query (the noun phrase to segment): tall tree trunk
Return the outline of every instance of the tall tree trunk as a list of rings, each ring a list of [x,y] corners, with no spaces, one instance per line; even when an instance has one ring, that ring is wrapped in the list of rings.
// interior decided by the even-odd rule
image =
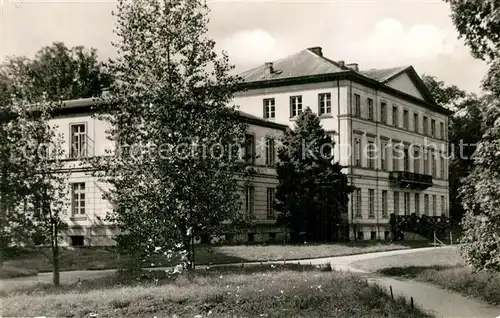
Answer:
[[[192,267],[193,272],[195,269],[195,253],[194,236],[195,238],[194,230],[192,231],[191,240],[191,253],[192,261],[191,259]]]
[[[60,281],[59,260],[59,256],[58,235],[58,228],[56,222],[53,221],[53,229],[52,227],[53,232],[51,245],[52,247],[52,253],[53,275],[53,282],[54,286],[58,286],[60,285]]]

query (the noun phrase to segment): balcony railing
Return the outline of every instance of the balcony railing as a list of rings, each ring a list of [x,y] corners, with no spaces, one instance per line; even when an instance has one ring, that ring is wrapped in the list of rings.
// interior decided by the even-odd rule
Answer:
[[[404,171],[391,171],[389,177],[395,186],[406,187],[418,189],[425,189],[432,186],[433,184],[432,176]]]

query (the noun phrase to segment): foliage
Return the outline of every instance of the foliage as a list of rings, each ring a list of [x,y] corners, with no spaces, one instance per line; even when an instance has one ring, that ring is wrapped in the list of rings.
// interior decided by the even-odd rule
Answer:
[[[500,51],[500,6],[497,0],[444,0],[450,4],[452,13],[451,16],[454,24],[460,36],[464,38],[466,44],[470,47],[474,57],[486,60],[490,60],[495,59]]]
[[[438,216],[431,216],[423,215],[419,216],[414,213],[408,216],[406,215],[396,215],[391,213],[390,223],[392,232],[397,239],[404,239],[402,236],[402,232],[412,232],[423,236],[429,239],[433,239],[434,232],[438,235],[446,234],[452,227],[452,221],[446,215]]]
[[[441,106],[449,108],[454,108],[461,99],[466,97],[466,91],[462,90],[455,85],[450,86],[446,86],[445,83],[434,76],[423,74],[422,79],[427,88],[430,92],[436,103]]]
[[[103,87],[107,87],[112,83],[112,78],[97,58],[97,50],[93,48],[88,50],[81,46],[70,48],[66,47],[63,42],[55,42],[50,46],[45,46],[38,51],[33,60],[23,57],[10,57],[0,67],[0,104],[9,103],[12,93],[18,97],[29,98],[29,102],[40,101],[44,99],[54,101],[100,96]],[[21,89],[30,91],[30,95],[22,94]]]
[[[5,243],[24,246],[51,245],[51,258],[54,272],[54,284],[59,285],[58,255],[59,251],[58,243],[61,237],[61,232],[67,227],[65,222],[67,207],[67,185],[68,173],[63,172],[63,164],[60,159],[63,153],[63,136],[56,134],[56,127],[49,124],[49,120],[54,112],[58,105],[47,102],[39,103],[35,105],[29,103],[25,100],[13,99],[9,107],[11,116],[4,121],[4,131],[7,136],[14,137],[10,139],[8,144],[4,145],[10,155],[8,162],[5,166],[16,168],[4,170],[6,178],[2,178],[2,183],[20,178],[20,182],[11,183],[9,196],[2,200],[2,209],[4,217],[2,227],[3,237],[8,238]]]
[[[293,242],[302,240],[313,241],[331,240],[333,236],[332,228],[341,222],[341,214],[347,212],[348,195],[352,190],[348,183],[346,176],[341,172],[341,166],[337,163],[333,163],[333,151],[334,143],[321,126],[320,119],[308,108],[299,115],[293,130],[288,129],[282,139],[282,145],[278,150],[277,176],[279,183],[276,195],[276,209],[281,213],[280,217],[291,230]]]
[[[461,190],[463,197],[463,202],[466,213],[463,222],[464,231],[461,241],[461,253],[465,260],[477,270],[485,269],[500,270],[500,214],[498,208],[500,198],[498,189],[500,170],[500,166],[498,161],[500,133],[500,106],[500,88],[498,80],[500,76],[500,7],[497,1],[491,0],[483,1],[475,0],[469,1],[447,0],[451,6],[453,21],[460,35],[464,37],[474,56],[488,62],[490,68],[483,83],[483,87],[488,94],[485,98],[481,113],[483,135],[479,144],[474,163],[474,168],[466,180]]]
[[[236,77],[228,75],[232,68],[225,53],[219,58],[214,50],[215,42],[206,37],[208,8],[203,1],[171,2],[150,0],[146,1],[120,1],[114,14],[117,18],[116,34],[121,38],[116,45],[120,56],[108,65],[118,80],[111,86],[109,106],[102,108],[100,116],[111,124],[110,136],[117,148],[113,155],[94,162],[101,172],[99,176],[112,186],[108,198],[117,205],[109,219],[121,228],[117,240],[119,248],[130,257],[127,262],[137,269],[144,265],[146,258],[156,253],[170,256],[184,254],[187,262],[194,266],[191,246],[194,239],[203,233],[215,238],[227,229],[246,224],[250,217],[240,211],[241,193],[246,180],[246,167],[239,163],[239,147],[244,141],[246,125],[241,122],[236,108],[228,106],[239,81]]]

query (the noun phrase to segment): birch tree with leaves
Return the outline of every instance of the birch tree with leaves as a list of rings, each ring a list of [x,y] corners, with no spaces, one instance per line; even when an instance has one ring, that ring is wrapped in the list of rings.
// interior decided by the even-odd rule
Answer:
[[[146,0],[142,1],[119,1],[115,15],[117,19],[116,33],[120,40],[115,44],[120,55],[109,66],[116,79],[110,90],[110,104],[101,109],[100,117],[111,123],[110,137],[117,145],[112,157],[100,158],[96,164],[101,178],[112,186],[107,198],[116,203],[116,208],[108,218],[121,229],[117,239],[119,250],[128,256],[128,269],[139,269],[149,257],[159,254],[181,258],[176,259],[190,268],[194,268],[193,241],[202,234],[217,237],[229,228],[244,227],[250,217],[241,211],[241,194],[248,177],[248,167],[240,163],[239,148],[243,144],[246,127],[240,120],[235,106],[231,105],[232,94],[237,90],[239,79],[228,74],[232,69],[226,54],[218,55],[215,51],[215,42],[206,36],[209,7],[201,0],[187,1]]]

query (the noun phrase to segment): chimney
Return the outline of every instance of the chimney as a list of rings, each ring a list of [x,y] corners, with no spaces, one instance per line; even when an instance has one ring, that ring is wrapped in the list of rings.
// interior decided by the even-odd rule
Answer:
[[[312,47],[307,49],[317,55],[322,57],[323,56],[322,52],[322,48],[318,46],[319,47]]]
[[[359,71],[359,67],[357,63],[350,63],[346,65],[346,67],[352,70],[357,72]]]
[[[265,70],[267,75],[270,75],[274,73],[273,64],[272,62],[266,62],[265,65]]]
[[[338,63],[340,68],[343,69],[345,68],[345,61],[341,61],[343,60],[336,62]]]

